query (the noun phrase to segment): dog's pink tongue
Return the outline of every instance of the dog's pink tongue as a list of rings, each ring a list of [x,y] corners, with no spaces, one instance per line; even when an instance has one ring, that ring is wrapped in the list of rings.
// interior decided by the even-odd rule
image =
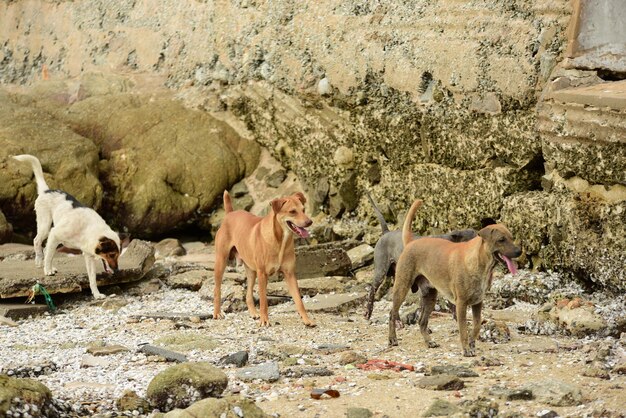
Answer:
[[[309,231],[304,228],[300,228],[302,227],[295,226],[298,233],[300,237],[304,238],[308,238],[309,236]]]
[[[517,272],[517,268],[514,262],[510,259],[504,255],[501,254],[502,259],[506,262],[507,267],[511,273],[511,274],[515,275]]]

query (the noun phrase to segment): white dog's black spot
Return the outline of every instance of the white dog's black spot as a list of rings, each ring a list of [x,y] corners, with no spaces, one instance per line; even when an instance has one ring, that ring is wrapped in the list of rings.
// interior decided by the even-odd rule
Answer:
[[[63,195],[66,199],[72,203],[72,208],[77,208],[86,207],[74,197],[71,195],[61,190],[56,190],[50,189],[45,191],[45,193],[58,193]]]

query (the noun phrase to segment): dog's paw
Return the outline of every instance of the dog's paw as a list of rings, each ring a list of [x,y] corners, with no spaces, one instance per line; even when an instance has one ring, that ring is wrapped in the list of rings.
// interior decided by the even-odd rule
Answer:
[[[474,357],[475,355],[475,349],[473,348],[465,348],[463,354],[466,357]]]
[[[389,345],[390,347],[394,346],[398,346],[398,342],[397,337],[390,337],[389,340]]]
[[[40,258],[36,258],[35,261],[35,265],[38,269],[39,268],[43,267],[43,260]]]
[[[440,346],[439,344],[433,341],[428,341],[427,344],[429,348],[436,348]]]
[[[46,276],[52,276],[56,274],[57,273],[57,269],[53,267],[54,268],[48,269],[44,269],[44,272]]]
[[[317,326],[316,323],[310,320],[309,321],[305,321],[304,324],[306,327],[313,328]]]
[[[224,314],[220,312],[221,313],[214,313],[213,315],[213,319],[216,320],[220,320],[225,318]]]
[[[265,319],[260,319],[259,326],[262,327],[270,327],[271,325],[269,319],[270,318],[263,318]]]
[[[106,297],[107,296],[101,293],[94,293],[93,295],[94,299],[99,300],[105,299]]]

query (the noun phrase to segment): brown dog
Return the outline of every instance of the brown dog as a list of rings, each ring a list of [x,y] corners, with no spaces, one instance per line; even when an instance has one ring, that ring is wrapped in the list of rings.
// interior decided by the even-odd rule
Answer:
[[[271,210],[265,217],[258,217],[244,210],[233,211],[231,200],[226,190],[223,196],[226,215],[216,235],[215,242],[216,250],[214,304],[214,319],[222,319],[221,306],[221,283],[228,260],[236,257],[242,260],[246,269],[247,285],[246,303],[250,314],[254,319],[260,318],[260,326],[269,326],[267,294],[268,277],[281,271],[287,283],[290,294],[305,325],[315,326],[314,322],[308,317],[301,299],[295,273],[294,235],[304,238],[309,236],[307,229],[313,222],[305,215],[304,204],[306,200],[303,194],[299,192],[287,197],[275,199],[270,202]],[[254,305],[253,290],[257,275],[259,280],[260,317]]]
[[[398,261],[393,291],[393,302],[389,322],[389,342],[391,346],[398,345],[396,334],[396,322],[399,322],[399,309],[404,300],[409,289],[418,285],[422,294],[422,309],[419,319],[420,330],[425,341],[430,348],[439,346],[430,339],[428,328],[429,316],[434,308],[438,291],[455,305],[460,338],[464,356],[475,356],[475,341],[478,337],[480,329],[482,304],[486,291],[490,288],[493,269],[497,262],[505,263],[513,275],[517,271],[511,259],[521,256],[521,250],[513,242],[512,235],[505,226],[500,224],[490,225],[480,230],[477,237],[467,242],[455,243],[442,239],[425,237],[414,241],[411,226],[416,211],[421,205],[421,200],[415,200],[403,224],[403,239],[405,248]],[[466,317],[468,305],[472,307],[473,331],[468,340]]]

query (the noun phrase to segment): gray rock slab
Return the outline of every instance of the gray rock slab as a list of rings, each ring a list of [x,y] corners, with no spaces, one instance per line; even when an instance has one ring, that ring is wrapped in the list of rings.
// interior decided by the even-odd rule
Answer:
[[[48,311],[48,308],[46,304],[0,304],[0,317],[5,317],[15,319],[25,318],[31,316],[35,316],[40,315]]]
[[[91,354],[94,356],[103,356],[110,355],[130,351],[128,348],[120,345],[106,345],[104,346],[91,346],[87,348],[87,353]]]
[[[347,251],[347,254],[352,264],[352,269],[356,269],[371,262],[374,257],[374,248],[367,244],[362,244]]]
[[[355,292],[353,293],[334,294],[324,295],[317,295],[312,299],[305,301],[305,307],[307,311],[315,312],[338,313],[344,313],[362,304],[367,294],[363,292]],[[295,306],[291,309],[295,310]]]
[[[145,354],[150,355],[155,355],[160,356],[164,358],[169,361],[182,362],[186,362],[188,361],[187,357],[183,354],[179,353],[159,347],[148,344],[145,344],[140,347],[139,351]]]
[[[345,291],[345,286],[342,282],[340,277],[319,277],[315,278],[304,279],[298,280],[298,285],[301,295],[314,296],[321,293],[327,293],[336,292],[341,293]],[[287,284],[283,281],[269,283],[267,290],[268,294],[274,296],[289,296]]]
[[[581,389],[577,386],[560,381],[548,379],[550,380],[536,381],[531,383],[525,388],[531,391],[537,400],[552,406],[573,406],[581,404],[583,397]]]
[[[144,318],[161,319],[167,319],[175,321],[178,320],[188,320],[191,318],[199,318],[200,320],[204,320],[212,318],[212,313],[196,313],[174,312],[151,312],[147,313],[136,314],[130,315],[131,318],[140,319]]]
[[[89,288],[89,283],[84,258],[80,256],[73,256],[57,253],[53,262],[58,271],[55,276],[44,276],[43,269],[35,266],[34,260],[20,260],[6,255],[0,262],[0,298],[7,298],[24,297],[28,295],[33,285],[39,282],[50,294],[79,292]],[[97,274],[97,281],[99,286],[130,282],[141,279],[154,264],[154,248],[148,242],[134,239],[119,260],[120,271],[110,275],[103,272],[102,265],[98,263],[99,274]]]
[[[359,241],[347,240],[345,241],[333,242],[309,246],[296,247],[296,274],[298,279],[313,278],[323,276],[346,276],[352,268],[352,263],[346,251],[359,245]]]
[[[244,381],[260,380],[272,382],[278,380],[280,377],[280,373],[279,366],[277,362],[268,362],[255,366],[249,367],[242,369],[238,370],[235,376],[240,379]]]
[[[421,388],[432,390],[461,390],[464,386],[464,382],[457,377],[452,375],[446,374],[438,374],[440,375],[428,376],[421,379],[417,382],[417,386]]]
[[[332,376],[333,372],[326,367],[318,366],[306,366],[302,367],[291,367],[285,370],[283,373],[284,376],[292,378],[297,378],[315,376]]]
[[[478,377],[479,375],[474,371],[469,368],[464,366],[452,365],[441,365],[439,366],[433,366],[431,369],[431,374],[434,375],[447,374],[459,377]]]

